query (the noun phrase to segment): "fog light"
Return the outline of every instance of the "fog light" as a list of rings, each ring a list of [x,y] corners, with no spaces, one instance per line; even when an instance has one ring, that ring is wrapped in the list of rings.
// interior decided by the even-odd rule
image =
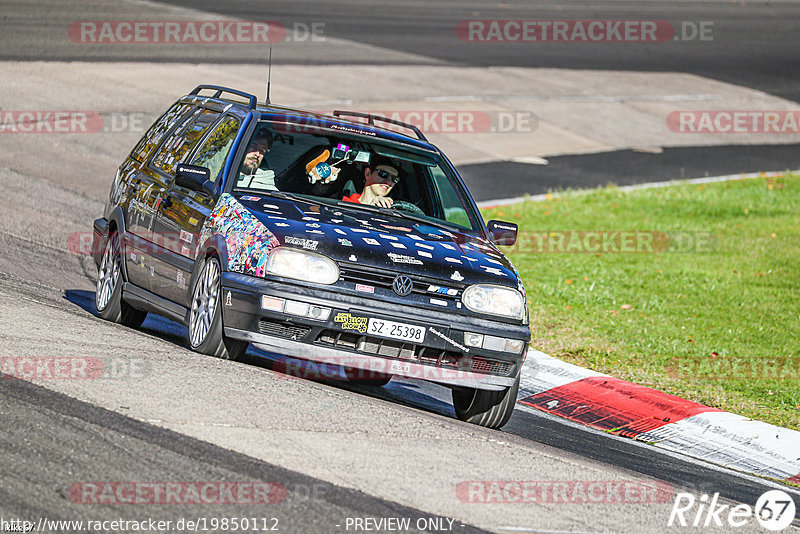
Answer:
[[[283,312],[284,303],[285,303],[284,299],[277,298],[264,295],[261,299],[261,307],[266,310],[281,312]]]
[[[482,348],[484,336],[481,334],[466,332],[464,334],[464,344],[467,346],[480,348],[481,346]]]
[[[309,311],[308,317],[314,319],[324,321],[328,319],[332,310],[329,308],[317,306],[312,306]]]
[[[525,342],[521,340],[505,339],[505,352],[517,354],[521,353],[524,347]]]
[[[296,301],[287,300],[285,306],[285,313],[302,317],[307,315],[309,310],[309,305],[305,303]]]
[[[488,350],[499,351],[504,351],[506,339],[501,337],[489,336],[487,334],[484,338],[483,348]]]

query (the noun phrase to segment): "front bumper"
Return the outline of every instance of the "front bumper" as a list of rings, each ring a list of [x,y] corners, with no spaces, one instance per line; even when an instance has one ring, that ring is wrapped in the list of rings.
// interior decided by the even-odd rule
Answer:
[[[317,362],[426,380],[454,387],[464,387],[488,390],[501,390],[514,384],[525,357],[526,347],[518,354],[462,346],[465,331],[525,341],[525,347],[530,339],[530,331],[526,325],[517,325],[400,305],[365,296],[338,293],[321,286],[260,279],[226,271],[222,276],[222,305],[225,334],[230,337],[249,341],[266,350]],[[261,295],[299,301],[333,310],[325,321],[261,309]],[[373,336],[366,332],[366,319],[400,322],[425,328],[426,333],[422,341],[414,342]],[[360,330],[356,321],[347,324],[333,320],[343,314],[353,319],[363,319]]]

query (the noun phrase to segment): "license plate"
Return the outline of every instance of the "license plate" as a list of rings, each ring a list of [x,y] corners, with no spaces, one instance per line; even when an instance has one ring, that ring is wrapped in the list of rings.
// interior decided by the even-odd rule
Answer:
[[[376,336],[413,342],[418,343],[423,343],[425,338],[426,328],[421,326],[369,318],[367,333]]]

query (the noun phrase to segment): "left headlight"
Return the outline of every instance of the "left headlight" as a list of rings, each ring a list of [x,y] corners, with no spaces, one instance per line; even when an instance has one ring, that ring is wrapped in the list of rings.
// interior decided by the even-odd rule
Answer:
[[[462,301],[467,308],[474,312],[508,317],[522,320],[525,316],[524,298],[520,292],[514,289],[502,286],[480,285],[469,286],[462,295]]]
[[[266,272],[274,275],[321,284],[333,284],[339,279],[339,269],[334,261],[325,256],[295,249],[280,247],[272,250],[267,261]]]

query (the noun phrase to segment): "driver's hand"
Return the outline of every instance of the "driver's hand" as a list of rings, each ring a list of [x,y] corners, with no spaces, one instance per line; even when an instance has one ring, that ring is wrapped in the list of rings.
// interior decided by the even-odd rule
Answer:
[[[393,203],[393,199],[389,197],[376,197],[373,201],[373,205],[377,205],[378,207],[388,208],[392,207]]]

